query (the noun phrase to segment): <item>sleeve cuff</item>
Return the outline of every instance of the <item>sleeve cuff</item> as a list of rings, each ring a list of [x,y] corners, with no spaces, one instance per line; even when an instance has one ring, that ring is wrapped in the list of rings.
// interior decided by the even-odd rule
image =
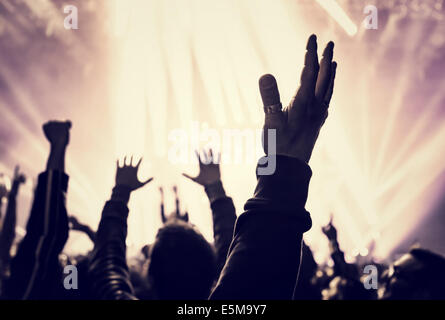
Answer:
[[[281,207],[304,207],[306,203],[308,192],[309,182],[312,175],[312,172],[309,166],[304,162],[298,159],[285,156],[276,155],[276,166],[274,174],[270,175],[257,175],[258,183],[255,192],[255,198],[268,200],[273,202]],[[257,167],[261,167],[260,163]]]
[[[279,216],[283,219],[287,218],[289,223],[294,225],[301,232],[306,232],[312,227],[312,221],[310,215],[305,209],[308,192],[309,183],[312,173],[310,167],[304,162],[298,159],[279,155],[276,158],[276,169],[273,175],[257,175],[258,181],[254,197],[246,202],[244,209],[247,211],[238,218],[237,227],[239,227],[253,215],[259,218],[258,214],[265,219],[273,219],[270,215],[272,211],[274,216]]]

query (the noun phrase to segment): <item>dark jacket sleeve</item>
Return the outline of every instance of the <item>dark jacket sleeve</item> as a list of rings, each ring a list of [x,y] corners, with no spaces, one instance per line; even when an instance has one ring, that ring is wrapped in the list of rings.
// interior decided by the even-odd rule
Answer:
[[[56,293],[63,285],[60,275],[60,271],[58,257],[64,246],[68,237],[68,221],[65,203],[65,196],[68,184],[68,177],[65,173],[51,170],[40,174],[29,219],[27,225],[25,237],[20,244],[16,255],[11,262],[11,275],[5,286],[6,299],[54,299],[58,297]]]
[[[93,251],[89,269],[89,278],[92,282],[91,287],[94,298],[108,300],[130,300],[135,299],[126,260],[126,246],[128,209],[127,205],[130,195],[130,191],[124,187],[114,187],[111,199],[105,204],[98,230],[96,233],[95,246]]]
[[[19,185],[19,181],[14,181],[13,185],[10,192],[8,196],[8,202],[6,212],[4,219],[3,224],[0,235],[0,276],[3,280],[9,273],[9,269],[11,257],[10,251],[15,237],[16,219],[16,199],[18,191]]]
[[[221,180],[205,188],[206,192],[210,201],[212,211],[214,238],[214,245],[216,250],[217,260],[217,275],[219,275],[226,261],[228,252],[233,236],[234,227],[236,219],[236,211],[232,199],[226,196]]]
[[[237,220],[233,240],[230,247],[228,258],[216,287],[211,295],[210,299],[291,299],[297,279],[300,261],[302,234],[311,228],[311,219],[309,213],[305,210],[309,181],[312,173],[308,165],[297,159],[277,155],[276,169],[273,175],[265,176],[259,176],[254,198],[248,200],[245,206],[245,211]]]

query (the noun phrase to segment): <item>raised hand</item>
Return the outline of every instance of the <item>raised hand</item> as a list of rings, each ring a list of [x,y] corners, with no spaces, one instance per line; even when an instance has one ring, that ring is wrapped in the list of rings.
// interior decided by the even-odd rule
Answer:
[[[322,232],[326,235],[329,240],[336,240],[337,238],[337,231],[335,227],[332,222],[333,222],[333,220],[332,215],[330,221],[328,225],[322,227]]]
[[[132,156],[128,165],[127,164],[127,159],[125,156],[122,168],[119,164],[119,161],[117,161],[116,182],[116,186],[123,186],[128,188],[132,191],[136,190],[144,186],[153,180],[153,177],[144,182],[139,181],[138,176],[138,172],[140,165],[142,162],[142,157],[139,161],[134,167],[133,164],[133,158]]]
[[[50,121],[43,125],[43,130],[45,135],[47,139],[51,145],[61,146],[59,147],[67,146],[69,142],[69,132],[72,126],[71,121],[60,122],[62,121]]]
[[[304,67],[301,78],[301,84],[296,95],[288,107],[282,110],[276,81],[272,75],[266,75],[261,78],[259,84],[266,114],[265,119],[264,129],[276,129],[276,154],[297,158],[308,163],[320,130],[328,115],[328,108],[333,92],[337,64],[333,60],[334,42],[329,42],[324,51],[322,60],[319,64],[317,49],[317,37],[313,34],[308,41]],[[266,154],[270,148],[266,133],[264,146]]]
[[[89,226],[80,222],[79,222],[77,218],[73,216],[69,216],[68,219],[70,231],[71,230],[82,232],[88,236],[93,243],[95,242],[96,234]]]
[[[13,182],[18,184],[22,184],[26,182],[26,176],[22,173],[20,171],[20,167],[18,166],[16,166],[14,172]]]
[[[53,170],[63,172],[65,171],[65,157],[66,149],[68,145],[70,136],[70,130],[72,126],[70,121],[51,121],[43,124],[43,130],[46,137],[49,142],[51,147],[50,152],[47,163],[47,170]]]
[[[10,191],[10,195],[12,195],[17,196],[19,189],[20,185],[26,182],[26,178],[24,174],[20,172],[20,167],[18,166],[16,166],[14,172],[14,174],[12,182],[12,186]]]
[[[183,176],[203,186],[210,185],[218,181],[220,181],[221,177],[220,170],[219,161],[215,161],[212,149],[211,148],[207,154],[204,150],[203,152],[204,156],[204,163],[199,153],[197,151],[196,153],[199,163],[199,167],[200,171],[197,177],[193,177],[187,174],[183,173]]]

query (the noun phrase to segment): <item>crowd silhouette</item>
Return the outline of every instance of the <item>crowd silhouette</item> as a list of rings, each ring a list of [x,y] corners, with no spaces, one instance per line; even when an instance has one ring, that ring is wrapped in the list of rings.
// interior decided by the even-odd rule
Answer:
[[[105,204],[97,231],[68,215],[65,204],[68,188],[69,177],[65,170],[65,155],[69,143],[72,125],[70,121],[51,121],[43,125],[43,132],[50,145],[46,170],[39,174],[25,236],[18,244],[15,240],[16,220],[16,200],[20,187],[27,180],[19,167],[15,169],[11,188],[0,187],[0,199],[7,199],[5,214],[1,214],[0,253],[0,293],[2,299],[33,299],[173,300],[294,299],[302,300],[399,299],[444,299],[445,258],[423,248],[414,248],[390,265],[374,263],[378,270],[378,289],[364,287],[363,265],[347,262],[337,240],[337,231],[332,221],[322,230],[328,239],[333,265],[317,265],[310,248],[303,242],[303,234],[312,227],[311,217],[305,208],[312,171],[308,164],[320,131],[328,116],[329,105],[333,94],[337,63],[333,61],[334,43],[329,41],[319,61],[317,50],[317,38],[313,34],[308,41],[300,87],[288,107],[282,108],[275,78],[271,75],[262,76],[259,83],[265,114],[264,130],[276,130],[276,147],[273,155],[267,145],[273,143],[265,138],[264,147],[266,155],[276,157],[276,171],[270,175],[257,174],[257,183],[253,197],[246,202],[243,213],[237,217],[232,199],[226,193],[220,176],[219,155],[208,149],[198,153],[199,173],[195,178],[185,173],[185,177],[202,186],[210,205],[213,222],[214,241],[210,244],[189,220],[188,212],[180,212],[179,197],[175,187],[176,210],[168,216],[165,212],[162,187],[160,212],[163,225],[158,231],[154,242],[141,248],[141,259],[135,264],[129,265],[126,252],[128,206],[132,194],[151,184],[152,178],[145,181],[138,180],[138,170],[143,160],[129,157],[117,162],[115,181],[110,198]],[[84,232],[95,245],[92,251],[80,256],[61,256],[71,230]],[[64,270],[65,266],[76,266],[79,282],[75,290],[66,290]],[[259,160],[258,169],[268,161]]]

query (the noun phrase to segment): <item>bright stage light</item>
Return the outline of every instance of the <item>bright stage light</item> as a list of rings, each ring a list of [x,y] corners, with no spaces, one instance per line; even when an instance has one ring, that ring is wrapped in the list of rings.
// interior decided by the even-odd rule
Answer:
[[[358,28],[338,3],[334,0],[315,0],[319,5],[328,12],[331,17],[343,28],[349,36],[353,36],[357,34]]]
[[[380,45],[372,47],[366,42],[364,32],[357,35],[357,27],[335,0],[316,1],[351,37],[348,43],[334,29],[305,18],[305,12],[291,1],[239,0],[218,1],[200,0],[149,0],[114,0],[114,57],[113,61],[115,102],[110,111],[115,115],[116,155],[132,154],[144,156],[149,163],[144,174],[157,176],[156,184],[168,187],[178,183],[184,207],[188,207],[192,220],[203,232],[207,239],[212,240],[210,209],[202,189],[181,178],[180,172],[197,170],[195,165],[176,166],[166,161],[169,146],[168,135],[174,129],[188,129],[193,121],[207,122],[211,128],[258,128],[263,118],[257,81],[262,73],[273,73],[277,76],[283,103],[287,103],[295,92],[300,74],[307,36],[313,32],[319,33],[319,48],[329,39],[343,39],[336,45],[336,59],[340,64],[330,118],[322,132],[311,162],[314,173],[309,193],[308,206],[314,221],[313,229],[305,235],[319,260],[328,257],[328,247],[320,228],[333,212],[341,244],[350,258],[368,250],[367,246],[376,240],[375,256],[385,258],[392,249],[428,211],[432,200],[422,195],[444,169],[438,150],[443,149],[443,130],[432,130],[428,141],[419,141],[443,100],[443,93],[424,97],[426,107],[419,116],[414,114],[401,122],[400,117],[418,75],[411,65],[415,58],[415,49],[424,36],[421,22],[409,25],[409,41],[400,36],[400,16],[390,15],[384,29],[377,31]],[[153,185],[133,198],[129,227],[130,242],[137,248],[151,240],[160,224],[158,213],[158,196]],[[239,166],[222,166],[223,178],[227,191],[234,199],[239,214],[254,188],[254,164]],[[396,59],[389,52],[396,40],[404,57]],[[385,63],[388,59],[399,67],[396,72],[388,71]],[[402,139],[398,138],[407,122],[411,129]],[[408,182],[404,179],[409,173],[414,177]],[[325,14],[321,9],[317,14]]]
[[[376,247],[371,253],[383,259],[433,208],[441,191],[431,186],[444,171],[445,164],[441,153],[445,146],[445,135],[441,110],[444,101],[443,82],[430,77],[431,69],[436,69],[443,44],[444,20],[411,19],[396,10],[385,10],[389,15],[376,30],[358,30],[352,19],[362,18],[367,1],[223,0],[122,0],[104,1],[109,8],[109,17],[98,19],[112,21],[108,36],[98,32],[92,39],[104,42],[87,49],[78,37],[84,29],[69,32],[53,26],[64,16],[51,1],[42,0],[43,8],[33,0],[21,1],[39,21],[39,27],[34,29],[34,19],[17,21],[23,30],[40,30],[41,25],[48,27],[43,36],[53,46],[58,41],[60,46],[52,57],[69,57],[70,63],[35,56],[35,61],[24,65],[27,83],[20,78],[22,74],[6,63],[0,66],[0,74],[9,98],[0,102],[1,123],[11,129],[11,136],[19,138],[12,143],[0,141],[1,150],[5,152],[0,169],[10,173],[13,163],[20,163],[27,173],[37,174],[36,162],[44,164],[48,149],[39,127],[47,119],[69,116],[74,121],[73,136],[67,161],[67,172],[71,174],[68,210],[96,229],[103,203],[109,195],[114,173],[113,156],[117,158],[125,155],[144,156],[141,178],[155,175],[155,182],[132,196],[129,229],[129,256],[152,240],[160,223],[158,186],[165,186],[167,213],[174,210],[174,202],[171,187],[178,184],[182,210],[188,209],[192,221],[212,241],[212,225],[209,204],[202,188],[182,178],[181,172],[197,172],[197,163],[174,165],[168,161],[168,151],[173,146],[168,136],[176,129],[189,130],[194,122],[221,131],[225,129],[252,130],[260,128],[263,117],[257,79],[266,72],[276,75],[284,105],[289,102],[298,86],[307,38],[312,32],[318,35],[320,52],[328,39],[336,42],[335,56],[339,66],[335,92],[328,121],[322,131],[311,161],[313,173],[307,206],[313,217],[313,229],[304,236],[320,262],[328,257],[328,244],[319,229],[333,213],[341,245],[350,261],[375,241]],[[255,186],[254,163],[246,163],[239,165],[222,165],[224,186],[241,214],[245,200],[251,197]],[[95,69],[95,77],[75,79],[89,84],[70,91],[73,81],[68,66],[89,68],[88,64],[101,64],[87,54],[88,50],[100,50],[99,56],[111,64]],[[20,28],[12,23],[6,26],[16,40],[27,38]],[[69,75],[59,75],[65,82],[62,86],[54,82],[54,69]],[[75,237],[69,237],[83,253],[89,241],[77,242]],[[23,194],[31,200],[32,186],[25,186]],[[358,4],[363,6],[355,15],[352,8]],[[5,50],[0,57],[7,61],[9,52]],[[110,87],[98,82],[110,78]],[[37,52],[45,46],[29,46]],[[188,138],[187,144],[191,150],[195,146]],[[351,37],[346,36],[336,23]]]

